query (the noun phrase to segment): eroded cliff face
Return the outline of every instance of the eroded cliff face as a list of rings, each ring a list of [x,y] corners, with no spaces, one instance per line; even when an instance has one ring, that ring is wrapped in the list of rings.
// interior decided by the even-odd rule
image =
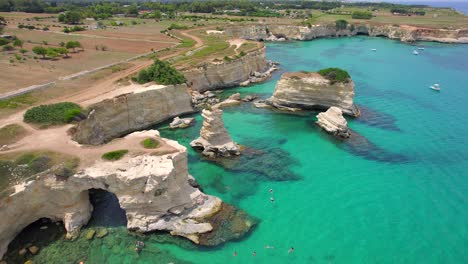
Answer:
[[[254,224],[254,220],[231,206],[225,204],[217,197],[206,195],[190,184],[192,180],[188,173],[186,148],[171,140],[160,138],[163,144],[171,148],[171,153],[160,155],[145,154],[127,157],[115,162],[98,161],[94,164],[65,179],[56,176],[49,171],[39,174],[35,179],[16,186],[14,193],[0,200],[0,214],[3,218],[0,222],[0,259],[5,252],[9,243],[24,228],[31,223],[43,217],[63,221],[69,236],[74,236],[89,220],[92,210],[88,194],[88,189],[101,189],[114,193],[118,198],[121,208],[125,210],[128,222],[126,227],[135,231],[146,232],[156,230],[168,231],[172,234],[182,236],[202,245],[215,245],[240,236],[249,230]],[[236,222],[236,227],[218,223],[221,214]],[[155,135],[156,131],[148,131],[149,135]],[[147,136],[139,132],[137,136]]]
[[[432,41],[452,43],[468,43],[468,29],[458,29],[454,30],[438,29],[421,28],[410,26],[376,25],[362,24],[349,25],[347,29],[341,30],[337,30],[334,24],[327,25],[313,25],[310,27],[291,25],[252,25],[234,26],[226,27],[225,31],[227,35],[236,38],[242,38],[252,40],[266,40],[272,36],[278,38],[282,38],[294,40],[311,40],[316,38],[327,37],[352,36],[359,34],[373,36],[380,36],[407,42],[418,41]]]
[[[188,70],[182,71],[187,80],[187,82],[192,89],[201,92],[214,89],[232,87],[237,86],[246,81],[257,72],[264,72],[268,70],[268,64],[265,55],[265,46],[255,51],[250,52],[241,57],[228,62],[214,63],[206,63],[202,66]]]
[[[359,110],[354,104],[354,84],[351,79],[346,83],[339,83],[341,82],[332,83],[327,79],[316,73],[292,72],[294,73],[284,73],[281,77],[276,86],[272,97],[267,100],[267,103],[277,108],[286,107],[315,110],[325,110],[333,106],[340,108],[343,113],[352,116],[359,116]]]
[[[87,144],[96,145],[104,143],[112,139],[134,131],[143,129],[173,117],[186,113],[190,113],[194,111],[191,102],[191,96],[186,85],[164,86],[150,86],[137,92],[130,93],[119,95],[111,99],[107,99],[89,106],[88,108],[89,112],[87,118],[79,123],[74,134],[74,139],[81,144]]]

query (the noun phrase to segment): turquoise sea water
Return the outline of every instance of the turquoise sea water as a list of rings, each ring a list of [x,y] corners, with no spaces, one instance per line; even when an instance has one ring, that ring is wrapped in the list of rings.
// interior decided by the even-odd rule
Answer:
[[[355,37],[335,39],[323,39],[307,42],[267,43],[267,57],[281,63],[282,71],[317,70],[326,67],[340,67],[349,71],[356,85],[356,103],[362,108],[363,116],[357,119],[348,118],[349,125],[358,135],[348,143],[336,141],[314,125],[315,113],[292,115],[254,108],[251,103],[225,109],[224,116],[225,125],[236,142],[254,149],[263,150],[264,154],[246,159],[233,169],[227,170],[215,164],[202,160],[199,155],[189,148],[189,169],[203,187],[206,193],[218,196],[225,201],[243,209],[260,220],[258,226],[244,239],[211,249],[175,245],[171,243],[161,244],[154,234],[146,237],[147,251],[138,256],[131,249],[136,237],[128,236],[123,229],[108,237],[111,241],[80,248],[84,256],[88,255],[87,263],[162,263],[186,261],[196,263],[468,263],[468,141],[466,137],[468,133],[468,46],[430,43],[418,43],[426,48],[417,56],[412,55],[414,46],[380,38]],[[185,130],[161,130],[162,136],[175,139],[187,147],[198,135],[203,119],[196,113],[197,125]],[[255,86],[226,90],[225,95],[239,92],[244,95],[256,93],[265,98],[271,96],[280,72],[272,80]],[[74,243],[57,241],[48,247],[60,248]],[[443,90],[439,93],[428,88],[434,83],[440,83]],[[274,190],[275,202],[270,202],[270,187]],[[295,247],[295,252],[288,254],[289,247]],[[62,250],[55,250],[57,255],[64,254]],[[170,254],[180,259],[171,261]],[[231,256],[236,250],[238,257]],[[275,249],[266,249],[267,244]]]

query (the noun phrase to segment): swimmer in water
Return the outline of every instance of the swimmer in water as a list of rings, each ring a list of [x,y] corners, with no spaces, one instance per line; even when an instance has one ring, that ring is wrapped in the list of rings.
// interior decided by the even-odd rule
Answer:
[[[252,256],[256,257],[254,256],[256,256],[256,251],[253,251]]]
[[[292,253],[294,251],[294,247],[292,247],[288,250],[288,254]]]
[[[269,189],[269,192],[272,193],[273,193],[273,189]]]
[[[236,251],[233,252],[233,257],[236,257],[238,255]]]
[[[271,204],[272,203],[275,201],[274,197],[270,197]]]

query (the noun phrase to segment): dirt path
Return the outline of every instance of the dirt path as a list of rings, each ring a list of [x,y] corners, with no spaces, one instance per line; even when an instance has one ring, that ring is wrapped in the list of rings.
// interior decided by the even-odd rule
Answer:
[[[66,101],[74,102],[84,106],[86,106],[93,102],[93,99],[100,97],[101,98],[105,98],[107,93],[111,98],[113,90],[120,88],[116,82],[119,80],[137,72],[151,65],[153,62],[152,60],[145,61],[135,61],[134,66],[125,70],[115,73],[104,79],[97,81],[90,86],[75,93],[64,95],[42,103],[47,104]],[[31,133],[30,138],[34,138],[35,133],[38,137],[44,133],[57,132],[52,134],[62,133],[62,136],[68,138],[65,134],[65,130],[60,129],[54,130],[55,129],[39,130],[28,124],[23,122],[23,117],[25,110],[23,110],[0,120],[0,127],[14,123],[19,124],[26,128]],[[180,33],[185,36],[191,38],[197,42],[192,48],[196,48],[201,47],[204,43],[201,39],[188,33],[193,30],[181,31]],[[163,60],[176,56],[187,51],[186,49],[181,50],[161,57],[159,58]]]

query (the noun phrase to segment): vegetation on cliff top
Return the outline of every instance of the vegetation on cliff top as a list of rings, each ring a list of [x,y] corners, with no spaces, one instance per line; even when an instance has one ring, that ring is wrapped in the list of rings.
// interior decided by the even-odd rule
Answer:
[[[153,81],[159,84],[167,85],[180,84],[186,81],[185,77],[172,66],[167,62],[156,59],[153,64],[148,69],[144,69],[139,72],[136,81],[141,84]]]
[[[75,103],[67,102],[59,103],[34,107],[26,111],[24,115],[24,121],[28,123],[32,123],[46,125],[56,125],[69,123],[74,120],[83,116],[81,107]]]
[[[141,144],[144,148],[151,149],[157,148],[160,144],[161,143],[157,140],[152,138],[146,138],[145,140],[141,141]]]
[[[335,82],[345,83],[349,82],[351,77],[350,76],[348,72],[339,68],[324,68],[326,69],[319,70],[318,73],[322,76],[329,80],[332,84],[337,83]]]
[[[51,169],[50,173],[60,177],[68,177],[73,175],[80,162],[79,158],[61,153],[49,151],[33,151],[29,152],[23,152],[0,155],[0,192],[4,191],[8,187],[19,183],[30,177],[47,170]],[[1,197],[4,194],[0,194]]]
[[[105,153],[102,155],[102,159],[104,159],[110,161],[114,161],[119,160],[125,155],[128,153],[128,150],[124,149],[120,150],[118,150]]]

